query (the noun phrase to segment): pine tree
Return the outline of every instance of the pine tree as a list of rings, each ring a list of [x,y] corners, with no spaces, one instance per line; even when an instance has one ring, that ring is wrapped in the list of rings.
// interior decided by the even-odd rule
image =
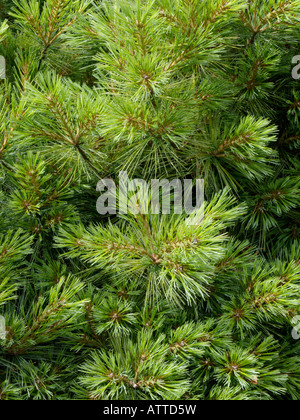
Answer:
[[[293,59],[299,54],[300,0],[0,0],[0,55],[6,59],[6,78],[0,81],[0,314],[5,321],[4,337],[0,335],[0,400],[34,399],[193,400],[298,400],[300,396],[300,343],[292,334],[300,307],[300,167],[299,163],[300,81],[292,78]],[[134,179],[205,179],[204,219],[196,225],[187,225],[186,214],[157,214],[137,212],[124,215],[99,215],[96,209],[98,181],[107,177],[118,183],[121,170]]]

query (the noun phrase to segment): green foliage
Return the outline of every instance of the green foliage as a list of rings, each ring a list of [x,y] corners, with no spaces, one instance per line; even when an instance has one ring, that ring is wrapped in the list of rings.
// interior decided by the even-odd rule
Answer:
[[[130,0],[2,0],[0,4],[0,55],[6,59],[6,80],[0,80],[0,315],[5,318],[6,332],[0,331],[0,400],[122,399],[187,400],[300,400],[300,343],[292,338],[293,319],[300,310],[300,184],[299,145],[300,97],[299,82],[291,77],[292,58],[299,54],[300,0]],[[119,170],[126,170],[131,178],[154,179],[205,179],[204,218],[198,225],[187,225],[187,214],[154,215],[150,212],[111,216],[96,213],[96,186],[101,177],[119,181]]]

